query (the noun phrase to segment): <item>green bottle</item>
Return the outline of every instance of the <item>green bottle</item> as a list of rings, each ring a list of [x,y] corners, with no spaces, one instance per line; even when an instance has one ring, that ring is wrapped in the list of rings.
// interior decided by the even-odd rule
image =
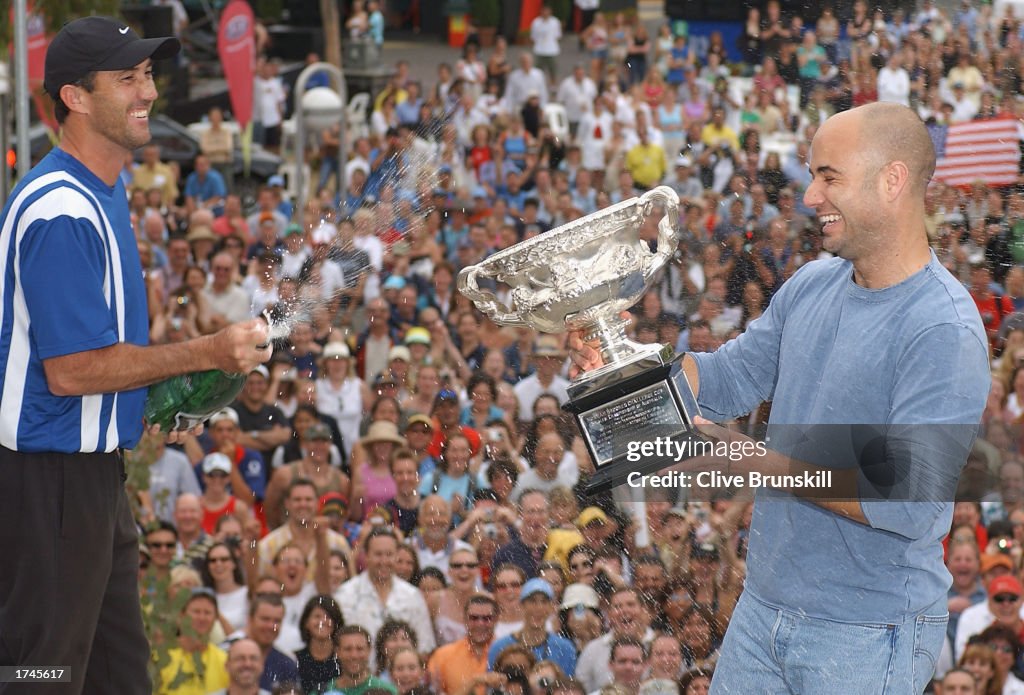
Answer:
[[[209,370],[177,376],[150,386],[144,409],[147,426],[160,425],[162,432],[190,429],[200,424],[209,416],[233,402],[242,388],[247,378],[245,374],[229,374],[219,370]]]

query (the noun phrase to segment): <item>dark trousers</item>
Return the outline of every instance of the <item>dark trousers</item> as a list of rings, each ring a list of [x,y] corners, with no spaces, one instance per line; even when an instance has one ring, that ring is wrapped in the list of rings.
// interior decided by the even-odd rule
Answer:
[[[147,672],[149,648],[143,627],[138,588],[139,549],[138,535],[123,485],[124,464],[120,454],[23,454],[0,447],[0,665],[68,668],[71,683],[0,684],[0,695],[91,695],[95,694],[148,695],[153,691]]]

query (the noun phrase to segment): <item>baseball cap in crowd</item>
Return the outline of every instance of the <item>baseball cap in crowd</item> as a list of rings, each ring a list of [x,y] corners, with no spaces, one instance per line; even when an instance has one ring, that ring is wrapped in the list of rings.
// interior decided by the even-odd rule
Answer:
[[[433,422],[429,416],[421,413],[417,413],[409,417],[405,428],[407,432],[414,424],[425,424],[431,432],[434,428]]]
[[[584,509],[578,516],[575,522],[577,526],[582,528],[587,526],[592,523],[598,523],[602,525],[608,523],[608,516],[603,510],[595,506],[591,506]]]
[[[397,386],[397,381],[391,373],[390,370],[385,370],[376,376],[374,380],[374,386],[382,386],[384,385]]]
[[[44,89],[57,101],[61,87],[78,81],[92,71],[113,71],[133,68],[148,58],[159,60],[174,57],[180,50],[180,42],[173,37],[143,39],[133,30],[122,22],[107,17],[93,16],[78,19],[67,23],[50,42],[45,59]]]
[[[270,375],[269,371],[266,366],[260,364],[255,367],[251,370],[249,374],[257,373],[261,375],[268,380],[270,379]]]
[[[435,407],[444,402],[451,402],[458,403],[458,395],[454,390],[445,388],[439,391],[435,397],[434,404]]]
[[[337,226],[329,222],[325,221],[320,223],[316,229],[312,232],[311,240],[313,244],[321,245],[333,243],[337,236],[338,230]]]
[[[232,467],[232,462],[225,454],[218,452],[214,452],[204,457],[202,464],[203,473],[208,475],[217,472],[222,472],[226,474],[230,474]]]
[[[303,234],[303,230],[301,226],[297,224],[293,223],[287,226],[284,232],[284,236],[287,237],[293,235],[299,235]]]
[[[689,156],[685,155],[679,155],[675,162],[675,166],[680,167],[693,167],[693,160]]]
[[[1002,567],[1009,572],[1013,572],[1013,563],[1011,559],[1008,555],[1001,553],[982,553],[980,563],[980,570],[983,575],[998,567]]]
[[[278,174],[269,177],[267,181],[268,186],[272,186],[284,187],[285,183],[284,177]]]
[[[488,192],[484,186],[478,186],[474,187],[472,193],[472,198],[482,198],[486,199],[489,198]]]
[[[322,359],[350,358],[350,352],[346,344],[338,341],[328,342],[324,348],[321,355]]]
[[[1010,594],[1019,597],[1024,593],[1024,589],[1019,581],[1012,574],[999,576],[993,579],[989,584],[987,590],[988,596],[994,597],[1000,594]]]
[[[696,544],[694,544],[691,554],[691,559],[715,561],[719,559],[719,551],[717,546],[713,543],[707,542]]]
[[[331,440],[332,438],[330,428],[326,425],[322,423],[315,423],[307,428],[307,429],[303,438],[309,441],[316,440]]]
[[[407,347],[400,345],[396,345],[390,349],[388,356],[388,362],[398,359],[408,363],[411,362],[411,355],[409,350]]]
[[[405,340],[405,345],[418,344],[431,345],[431,339],[428,329],[418,326],[407,329]]]
[[[226,407],[213,414],[209,419],[209,423],[211,426],[226,420],[238,425],[239,423],[239,418],[237,412],[232,408]]]
[[[534,350],[534,355],[538,357],[559,357],[564,358],[567,354],[556,337],[547,335],[542,335],[536,339]]]
[[[535,594],[540,593],[547,597],[550,601],[554,599],[554,593],[550,583],[540,578],[536,577],[527,581],[522,587],[520,595],[520,601],[525,601]]]
[[[339,492],[327,492],[319,499],[319,513],[325,515],[336,514],[342,517],[346,516],[348,511],[348,502],[344,495]]]
[[[400,290],[405,287],[407,283],[404,277],[397,275],[392,275],[382,284],[382,289],[386,290],[391,289]]]
[[[567,586],[564,591],[562,599],[561,609],[572,609],[578,606],[595,609],[599,608],[599,597],[596,591],[591,587],[585,584],[579,583],[575,583]]]

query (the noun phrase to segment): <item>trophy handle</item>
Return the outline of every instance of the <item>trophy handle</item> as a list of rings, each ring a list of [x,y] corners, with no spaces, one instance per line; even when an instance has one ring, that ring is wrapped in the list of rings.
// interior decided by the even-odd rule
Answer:
[[[638,207],[638,214],[642,217],[649,215],[655,204],[660,204],[664,207],[665,213],[658,225],[658,250],[651,258],[645,270],[644,277],[645,281],[650,282],[653,277],[666,263],[673,256],[681,239],[681,231],[679,225],[679,198],[677,193],[668,186],[660,186],[645,193],[640,197]]]
[[[458,291],[473,301],[477,308],[488,316],[496,324],[516,327],[529,325],[515,313],[508,312],[505,306],[499,303],[496,296],[491,292],[478,286],[477,277],[482,268],[474,265],[464,268],[459,274],[457,280]]]

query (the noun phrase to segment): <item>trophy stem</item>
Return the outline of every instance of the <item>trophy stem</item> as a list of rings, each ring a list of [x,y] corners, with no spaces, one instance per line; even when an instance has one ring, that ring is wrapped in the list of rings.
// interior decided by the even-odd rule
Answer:
[[[596,339],[599,343],[598,349],[605,365],[619,364],[631,361],[639,355],[645,354],[649,351],[644,346],[629,339],[626,334],[625,329],[629,323],[628,319],[616,317],[612,318],[601,318],[594,320],[584,338],[585,343]]]

